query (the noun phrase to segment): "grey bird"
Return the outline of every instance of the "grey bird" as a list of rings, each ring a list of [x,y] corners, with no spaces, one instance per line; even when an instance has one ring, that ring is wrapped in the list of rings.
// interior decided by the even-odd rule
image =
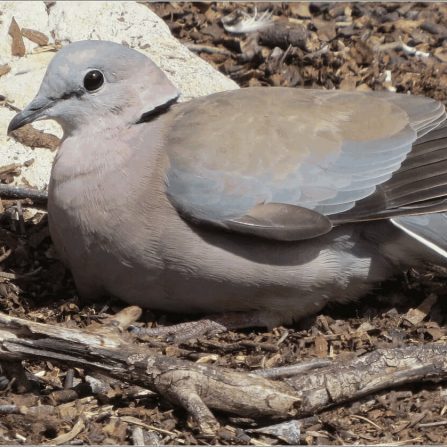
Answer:
[[[240,326],[272,326],[288,323],[319,311],[326,303],[358,299],[375,285],[410,266],[427,262],[444,263],[446,259],[447,199],[447,132],[445,108],[439,101],[408,95],[285,88],[250,88],[218,93],[177,104],[179,92],[152,60],[135,50],[107,41],[80,41],[62,48],[51,61],[36,98],[10,122],[9,132],[35,120],[52,119],[61,124],[65,134],[53,165],[48,200],[50,233],[57,251],[72,272],[80,295],[91,300],[109,294],[135,305],[168,311],[196,313],[231,313]]]

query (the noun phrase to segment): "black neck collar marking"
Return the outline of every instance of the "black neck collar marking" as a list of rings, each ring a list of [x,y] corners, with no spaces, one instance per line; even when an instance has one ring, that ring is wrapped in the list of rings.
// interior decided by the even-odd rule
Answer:
[[[167,112],[173,104],[177,103],[179,96],[178,94],[177,96],[173,98],[165,103],[155,107],[155,108],[147,112],[143,113],[136,123],[134,124],[139,124],[145,122],[149,122],[156,118],[157,117]]]

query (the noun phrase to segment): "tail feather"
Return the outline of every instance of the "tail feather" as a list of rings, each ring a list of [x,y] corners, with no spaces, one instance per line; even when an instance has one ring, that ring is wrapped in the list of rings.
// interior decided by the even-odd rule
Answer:
[[[416,141],[406,159],[389,180],[378,186],[373,194],[357,202],[353,209],[331,216],[331,221],[336,224],[362,220],[370,220],[388,218],[404,215],[412,215],[436,211],[447,212],[447,121],[444,114],[440,117],[436,116],[431,124],[436,123],[438,127],[431,130]],[[431,206],[435,208],[431,211],[427,209]],[[440,118],[445,120],[439,125]]]
[[[391,219],[391,221],[394,225],[441,257],[447,262],[447,213],[438,213],[434,214],[430,214],[409,216],[402,216]]]

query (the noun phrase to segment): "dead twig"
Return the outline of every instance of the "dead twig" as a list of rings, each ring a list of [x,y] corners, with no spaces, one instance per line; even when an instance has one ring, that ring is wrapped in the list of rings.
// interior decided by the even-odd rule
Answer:
[[[281,378],[299,375],[300,374],[306,373],[311,370],[328,366],[332,364],[331,360],[316,359],[306,362],[300,363],[300,364],[281,367],[258,370],[254,371],[254,373],[263,377],[274,378]]]
[[[30,188],[20,187],[10,185],[0,184],[0,197],[3,199],[30,199],[36,204],[47,204],[48,195],[46,191],[42,191]]]
[[[423,428],[433,427],[447,425],[447,420],[442,421],[432,422],[426,423],[422,423],[418,424],[418,427]]]

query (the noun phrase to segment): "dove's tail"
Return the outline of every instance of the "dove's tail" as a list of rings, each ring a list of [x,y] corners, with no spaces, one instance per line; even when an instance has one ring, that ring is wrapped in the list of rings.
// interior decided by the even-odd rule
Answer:
[[[391,219],[391,222],[397,227],[403,231],[409,236],[423,245],[433,251],[434,257],[443,264],[447,264],[447,213],[434,213],[436,214],[431,214],[407,216],[402,216]]]

